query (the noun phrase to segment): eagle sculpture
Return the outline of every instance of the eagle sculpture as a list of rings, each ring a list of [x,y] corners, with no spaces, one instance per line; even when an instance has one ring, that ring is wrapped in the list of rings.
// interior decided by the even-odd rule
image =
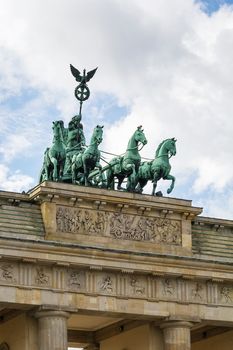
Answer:
[[[94,75],[98,67],[86,73],[86,71],[84,68],[83,75],[81,75],[80,71],[72,65],[70,63],[70,67],[72,75],[76,78],[76,81],[83,85],[87,83]]]

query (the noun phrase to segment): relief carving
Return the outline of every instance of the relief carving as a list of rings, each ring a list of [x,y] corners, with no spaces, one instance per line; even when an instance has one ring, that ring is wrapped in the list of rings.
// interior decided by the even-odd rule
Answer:
[[[40,267],[36,269],[36,272],[35,283],[41,286],[47,286],[49,283],[49,276],[44,272],[44,268],[42,267]]]
[[[133,293],[139,295],[141,295],[145,293],[145,287],[141,285],[139,281],[135,278],[131,278],[130,284],[133,290]]]
[[[107,276],[107,277],[103,279],[100,285],[100,289],[108,293],[112,293],[113,291],[113,284],[112,280],[110,276]]]
[[[155,240],[159,243],[173,244],[177,245],[181,245],[181,232],[180,223],[177,221],[166,219],[159,218],[155,220],[155,226],[154,230],[155,234]]]
[[[89,210],[83,210],[64,207],[59,207],[57,210],[56,219],[57,227],[58,231],[63,232],[77,233],[86,234],[103,234],[106,224],[106,213],[102,212],[96,212]]]
[[[58,272],[52,267],[46,266],[39,266],[37,267],[33,264],[26,264],[27,270],[27,278],[18,278],[18,274],[22,273],[16,264],[7,261],[0,264],[0,279],[4,282],[9,282],[14,283],[16,287],[21,286],[33,287],[36,283],[37,288],[47,288],[51,289],[51,281],[53,281],[53,288],[67,291],[78,291],[82,290],[83,293],[87,293],[115,295],[117,297],[137,297],[143,299],[158,299],[178,302],[189,301],[193,303],[205,303],[207,298],[209,304],[219,305],[224,304],[233,305],[233,288],[232,284],[224,284],[221,282],[209,282],[206,284],[197,280],[185,280],[185,283],[176,283],[177,280],[169,277],[165,278],[158,276],[152,279],[155,284],[151,285],[151,279],[147,277],[143,274],[126,276],[119,272],[115,272],[107,273],[96,271],[91,272],[87,269],[83,270],[75,269],[74,267],[61,270],[57,276],[59,282],[54,283],[55,277],[51,275],[52,271]]]
[[[220,292],[222,299],[227,303],[232,303],[232,298],[231,296],[232,288],[228,286],[223,286],[222,288],[221,286]]]
[[[192,290],[192,297],[196,299],[202,300],[203,298],[203,294],[204,288],[202,284],[198,283],[196,283],[194,288]]]
[[[3,279],[8,282],[12,282],[13,280],[13,266],[10,264],[3,264],[1,267],[2,272],[1,275],[2,279]]]
[[[165,279],[163,282],[163,291],[164,295],[166,295],[173,296],[175,292],[175,287],[173,285],[172,281],[168,279]]]
[[[163,244],[181,245],[181,226],[179,221],[177,221],[165,218],[157,218],[126,214],[117,212],[113,213],[109,213],[104,211],[98,211],[83,209],[70,208],[62,206],[58,207],[56,216],[57,230],[61,232],[98,235],[103,236],[112,236],[117,239],[153,242]]]
[[[149,241],[159,243],[181,245],[181,228],[179,222],[168,219],[154,218],[142,217],[130,215],[119,213],[113,213],[110,219],[110,234],[119,239],[125,239],[141,241]]]
[[[81,287],[81,280],[80,273],[76,271],[73,270],[69,272],[68,283],[68,285],[72,288],[77,289]]]

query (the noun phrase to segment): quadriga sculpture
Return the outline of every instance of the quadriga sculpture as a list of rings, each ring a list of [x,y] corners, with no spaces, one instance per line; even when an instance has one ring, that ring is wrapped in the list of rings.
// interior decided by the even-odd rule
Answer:
[[[99,144],[103,141],[103,126],[97,125],[94,129],[91,139],[90,144],[84,152],[78,154],[73,156],[72,161],[72,182],[74,183],[85,184],[85,186],[90,186],[93,184],[89,181],[88,177],[91,171],[96,167],[101,168],[100,161],[100,152],[98,149]]]
[[[171,193],[174,187],[175,180],[174,176],[170,175],[171,167],[169,160],[171,156],[176,155],[176,141],[175,137],[170,139],[167,139],[161,142],[158,147],[155,154],[155,159],[150,162],[144,162],[140,165],[138,173],[138,180],[137,191],[142,193],[143,189],[149,180],[152,180],[153,186],[152,195],[154,195],[158,180],[162,179],[166,180],[170,180],[172,181],[170,186],[167,190],[167,194]]]
[[[106,170],[107,176],[107,188],[114,189],[114,178],[116,177],[118,180],[117,190],[125,190],[121,186],[124,179],[127,177],[127,181],[126,190],[130,192],[134,192],[137,182],[137,175],[141,160],[141,157],[139,153],[139,147],[140,143],[144,146],[147,142],[142,126],[139,126],[134,133],[130,139],[128,143],[127,149],[124,156],[113,158],[110,162],[107,171]]]
[[[84,134],[83,130],[83,126],[81,122],[81,115],[75,115],[71,120],[68,125],[68,129],[66,129],[66,135],[67,133],[66,142],[66,158],[64,167],[63,178],[64,181],[71,182],[72,174],[72,160],[73,156],[83,152],[86,143]]]
[[[39,181],[41,182],[47,180],[58,181],[62,179],[63,171],[65,162],[66,154],[65,144],[64,137],[64,124],[62,120],[54,121],[52,129],[53,129],[53,143],[51,147],[46,149],[44,155],[44,159]]]

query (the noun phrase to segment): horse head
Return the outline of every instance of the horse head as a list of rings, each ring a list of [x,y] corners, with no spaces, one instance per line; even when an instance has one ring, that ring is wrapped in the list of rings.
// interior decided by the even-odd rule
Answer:
[[[174,138],[172,138],[168,140],[167,145],[166,145],[169,152],[171,156],[175,156],[176,154],[176,141],[178,141]]]
[[[137,129],[134,134],[135,141],[140,142],[144,145],[148,144],[147,143],[147,140],[145,136],[144,131],[142,128],[142,126],[138,126],[140,127],[137,127]]]
[[[103,138],[103,128],[104,126],[97,125],[94,130],[92,138],[92,142],[94,142],[98,144],[98,145],[102,142]]]
[[[160,143],[156,151],[156,153],[155,157],[160,157],[169,153],[171,157],[172,156],[176,155],[176,141],[178,141],[174,138],[170,138],[172,139],[166,139]]]
[[[54,136],[57,140],[60,139],[63,143],[63,138],[64,122],[61,120],[57,120],[59,121],[55,121],[51,122],[53,123],[53,125],[52,127]]]

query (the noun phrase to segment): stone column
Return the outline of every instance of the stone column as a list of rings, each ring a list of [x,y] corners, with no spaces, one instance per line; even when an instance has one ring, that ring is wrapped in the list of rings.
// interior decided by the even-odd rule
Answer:
[[[164,350],[190,350],[191,348],[190,330],[192,326],[192,322],[180,321],[166,321],[159,326],[163,329],[164,341]]]
[[[38,332],[39,350],[67,350],[68,346],[67,339],[67,320],[70,314],[64,311],[50,310],[44,310],[36,312],[35,316],[38,320]]]

